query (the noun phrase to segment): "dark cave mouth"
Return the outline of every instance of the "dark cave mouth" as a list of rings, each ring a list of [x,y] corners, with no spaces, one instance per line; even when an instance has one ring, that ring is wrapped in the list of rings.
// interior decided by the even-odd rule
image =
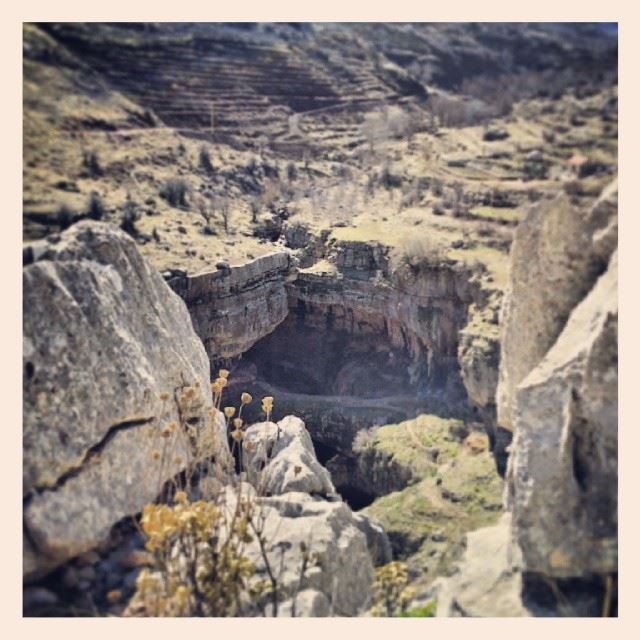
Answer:
[[[423,413],[458,414],[466,401],[466,392],[460,393],[458,365],[442,355],[438,358],[418,339],[379,317],[353,320],[349,309],[326,308],[320,311],[298,303],[275,330],[262,338],[237,359],[212,363],[214,372],[218,365],[231,369],[230,382],[223,402],[237,406],[242,392],[247,390],[256,400],[242,411],[247,424],[264,420],[258,399],[267,395],[274,396],[274,417],[276,421],[287,415],[296,415],[303,420],[311,436],[318,461],[330,471],[337,491],[352,509],[359,510],[371,504],[378,496],[361,478],[356,479],[357,455],[351,447],[358,432],[372,427],[398,423]]]

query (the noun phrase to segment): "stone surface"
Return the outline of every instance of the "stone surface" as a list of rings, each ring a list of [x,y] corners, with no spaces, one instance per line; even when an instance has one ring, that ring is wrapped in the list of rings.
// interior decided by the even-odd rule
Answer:
[[[320,591],[313,589],[306,589],[300,592],[294,600],[293,598],[282,603],[278,613],[279,617],[326,617],[330,615],[331,609],[330,603],[326,596]]]
[[[617,182],[613,182],[604,192],[592,208],[586,212],[572,204],[564,192],[551,201],[546,201],[534,206],[516,231],[511,253],[510,276],[502,309],[501,359],[497,395],[497,419],[500,427],[513,430],[517,387],[540,361],[557,339],[573,309],[589,291],[597,278],[606,268],[609,256],[617,241]]]
[[[382,525],[373,518],[362,513],[354,513],[354,517],[357,527],[365,534],[369,550],[374,566],[381,566],[390,562],[393,560],[393,555],[391,545],[388,537]]]
[[[234,265],[227,269],[208,272],[197,275],[171,279],[170,286],[185,300],[190,312],[194,329],[204,344],[210,359],[235,356],[246,351],[259,339],[274,330],[287,315],[287,298],[284,285],[290,269],[290,258],[288,252],[280,251],[267,254],[241,265]]]
[[[279,495],[293,491],[325,496],[337,495],[329,472],[318,462],[310,436],[302,420],[294,416],[287,416],[278,423],[266,422],[253,425],[247,429],[243,450],[244,466],[248,473],[248,479],[264,495]]]
[[[618,411],[617,384],[617,252],[606,273],[601,276],[590,293],[574,310],[558,339],[542,361],[517,388],[516,399],[515,432],[508,476],[509,484],[508,505],[513,513],[514,535],[522,549],[525,569],[561,578],[585,577],[591,574],[617,573],[617,433]]]
[[[531,615],[521,599],[522,577],[520,570],[520,560],[517,547],[512,547],[510,536],[510,516],[506,513],[497,525],[476,530],[466,535],[467,546],[460,567],[460,571],[449,579],[441,580],[433,587],[437,592],[437,617],[521,617]]]
[[[330,604],[334,615],[353,616],[365,610],[368,606],[371,586],[374,578],[374,570],[365,535],[360,529],[351,509],[343,502],[330,502],[312,497],[304,493],[290,492],[283,495],[259,499],[259,504],[265,519],[264,536],[271,542],[268,554],[271,564],[277,567],[281,560],[280,542],[285,544],[284,561],[281,582],[284,592],[293,595],[298,583],[302,558],[301,542],[317,557],[316,565],[308,570],[302,584],[302,589],[313,589],[322,593]],[[264,563],[256,544],[250,544],[246,554],[254,561],[260,572],[264,573]],[[231,498],[228,503],[234,505]]]
[[[194,332],[186,306],[165,283],[159,274],[141,257],[132,238],[107,224],[81,221],[62,234],[55,245],[42,240],[29,246],[30,258],[23,270],[24,310],[23,374],[24,408],[23,449],[24,521],[29,543],[25,545],[24,574],[34,574],[96,546],[120,518],[135,513],[156,496],[161,483],[183,469],[192,452],[185,433],[176,428],[167,442],[167,460],[153,460],[154,452],[162,452],[166,443],[159,431],[173,421],[179,421],[178,398],[184,387],[193,386],[194,392],[183,410],[183,419],[198,427],[197,455],[227,455],[222,416],[210,417],[209,366],[204,347]]]

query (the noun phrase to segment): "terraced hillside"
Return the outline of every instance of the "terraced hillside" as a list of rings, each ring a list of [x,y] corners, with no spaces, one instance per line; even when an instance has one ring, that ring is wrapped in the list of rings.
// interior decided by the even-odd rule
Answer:
[[[598,81],[615,72],[617,50],[611,40],[596,30],[579,26],[561,31],[540,25],[325,24],[319,25],[191,24],[187,23],[133,24],[45,24],[41,27],[106,78],[114,88],[153,112],[167,125],[189,135],[244,145],[266,136],[291,152],[286,140],[308,132],[315,145],[336,143],[336,132],[351,140],[358,139],[353,113],[361,114],[376,106],[410,98],[423,108],[427,99],[427,85],[460,92],[466,81],[481,78],[512,78],[533,71],[547,74],[544,85],[550,76],[569,75],[575,84]],[[303,127],[292,121],[293,114],[305,114]]]

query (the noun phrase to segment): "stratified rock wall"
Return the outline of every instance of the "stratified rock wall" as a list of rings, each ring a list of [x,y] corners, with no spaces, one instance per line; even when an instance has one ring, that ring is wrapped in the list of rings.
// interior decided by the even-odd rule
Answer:
[[[271,332],[288,314],[285,285],[290,269],[290,255],[286,252],[273,252],[241,265],[230,267],[223,265],[216,270],[197,275],[170,279],[170,285],[185,301],[189,309],[195,330],[202,340],[211,359],[236,356],[246,351],[259,339]]]
[[[160,429],[183,418],[198,426],[200,455],[225,454],[224,421],[218,416],[210,416],[209,366],[206,353],[193,328],[186,306],[139,253],[132,238],[104,223],[80,222],[60,236],[26,246],[23,274],[24,313],[23,328],[23,466],[25,546],[24,574],[31,575],[96,546],[106,536],[113,524],[155,498],[162,483],[183,469],[191,452],[184,433],[174,427],[170,439],[161,438]],[[188,387],[193,388],[188,402],[178,406],[179,395]],[[154,460],[154,452],[163,451],[166,443],[172,455]]]

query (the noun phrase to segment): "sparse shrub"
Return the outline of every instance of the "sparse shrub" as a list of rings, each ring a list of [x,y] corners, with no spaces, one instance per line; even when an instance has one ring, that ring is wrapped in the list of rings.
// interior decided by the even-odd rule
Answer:
[[[213,210],[220,214],[222,220],[225,233],[229,234],[230,207],[230,203],[228,197],[220,197],[212,199],[212,204]]]
[[[423,184],[421,180],[417,178],[414,178],[409,185],[403,185],[402,190],[402,196],[400,204],[400,209],[407,208],[419,204],[423,196]]]
[[[376,569],[376,576],[373,586],[373,605],[371,609],[371,615],[379,617],[390,617],[402,615],[406,612],[415,592],[414,588],[409,585],[408,569],[406,563],[398,561],[393,561]]]
[[[227,616],[266,614],[267,606],[271,605],[270,615],[277,616],[280,601],[293,595],[292,615],[295,616],[295,602],[308,570],[317,561],[308,543],[300,543],[301,558],[297,583],[285,590],[282,584],[284,556],[279,569],[273,562],[272,543],[265,535],[266,520],[257,496],[264,496],[263,473],[258,471],[253,492],[235,475],[228,476],[230,483],[222,491],[221,472],[232,474],[234,452],[243,471],[242,449],[256,446],[255,441],[245,441],[246,426],[242,416],[243,409],[254,401],[250,394],[242,393],[239,407],[222,406],[223,393],[228,383],[229,370],[221,369],[210,387],[214,408],[208,412],[205,424],[195,428],[189,418],[201,404],[195,386],[184,386],[177,394],[179,422],[174,421],[161,428],[164,450],[152,452],[152,458],[160,461],[160,479],[166,466],[186,444],[189,450],[186,471],[175,478],[167,486],[158,488],[158,500],[144,507],[139,526],[146,539],[145,546],[151,557],[150,565],[137,576],[135,593],[128,606],[127,615],[146,616]],[[222,411],[231,444],[231,458],[216,460],[214,465],[210,457],[217,439],[216,410]],[[247,553],[248,544],[259,552],[265,577],[261,578]],[[274,399],[269,396],[262,399],[262,409],[267,421],[271,421]],[[211,433],[213,438],[202,447],[198,433]],[[164,391],[159,398],[162,403],[167,402],[172,395]],[[265,466],[270,460],[272,450],[266,450]],[[196,487],[199,499],[191,498]]]
[[[62,203],[59,207],[56,214],[56,218],[61,231],[63,231],[70,227],[76,220],[77,216],[71,207],[65,203]]]
[[[441,126],[448,127],[462,127],[475,125],[487,121],[496,115],[495,110],[479,100],[468,100],[457,98],[450,98],[439,95],[432,95],[428,101],[427,106],[433,117]]]
[[[210,154],[208,149],[205,145],[201,145],[199,149],[199,153],[198,157],[199,167],[207,173],[212,174],[215,170],[211,160]]]
[[[434,204],[433,209],[433,214],[439,216],[444,215],[445,211],[445,208],[442,202],[438,202]]]
[[[548,178],[549,165],[547,161],[528,161],[523,164],[523,172],[525,180],[543,180]]]
[[[252,175],[256,174],[259,165],[258,162],[257,158],[254,156],[250,158],[250,159],[245,166],[245,171],[250,174]]]
[[[295,180],[297,177],[297,172],[295,164],[293,162],[289,162],[287,165],[286,170],[287,179],[291,182]]]
[[[391,258],[396,264],[405,265],[414,271],[418,271],[424,267],[434,266],[440,264],[445,258],[443,247],[431,238],[427,236],[419,235],[409,235],[403,237],[396,248],[392,251]]]
[[[390,164],[388,160],[384,162],[382,167],[378,176],[378,183],[384,188],[388,190],[395,188],[399,188],[402,184],[402,177],[392,173]]]
[[[138,234],[138,230],[136,227],[136,223],[140,218],[140,213],[138,205],[131,197],[128,193],[123,208],[123,212],[120,227],[127,233],[132,236],[136,236]]]
[[[187,196],[189,189],[188,183],[182,178],[176,178],[178,177],[167,180],[161,187],[159,194],[169,205],[176,207],[187,207]]]
[[[103,175],[103,170],[100,161],[98,152],[94,150],[84,150],[82,163],[89,176],[93,178],[96,178]]]
[[[431,190],[434,196],[438,197],[442,197],[443,193],[443,183],[441,179],[437,178],[433,178],[431,181]]]
[[[251,220],[253,224],[257,223],[257,216],[259,212],[261,207],[260,198],[256,197],[251,199],[249,204],[251,213]]]
[[[92,191],[89,197],[87,205],[87,210],[86,215],[91,219],[99,221],[103,219],[105,216],[106,211],[104,203],[98,192]]]
[[[276,204],[280,197],[281,193],[281,186],[279,180],[271,179],[264,182],[261,197],[261,201],[264,207],[268,209],[271,209],[275,208]]]
[[[231,616],[240,612],[242,596],[248,593],[248,580],[255,572],[255,566],[244,554],[244,546],[253,539],[249,532],[249,523],[253,515],[253,502],[238,495],[237,509],[231,515],[214,502],[200,501],[190,503],[185,492],[178,491],[173,505],[147,505],[143,510],[141,525],[147,538],[146,547],[153,557],[152,569],[143,569],[136,581],[136,592],[132,605],[137,614],[152,616]]]

